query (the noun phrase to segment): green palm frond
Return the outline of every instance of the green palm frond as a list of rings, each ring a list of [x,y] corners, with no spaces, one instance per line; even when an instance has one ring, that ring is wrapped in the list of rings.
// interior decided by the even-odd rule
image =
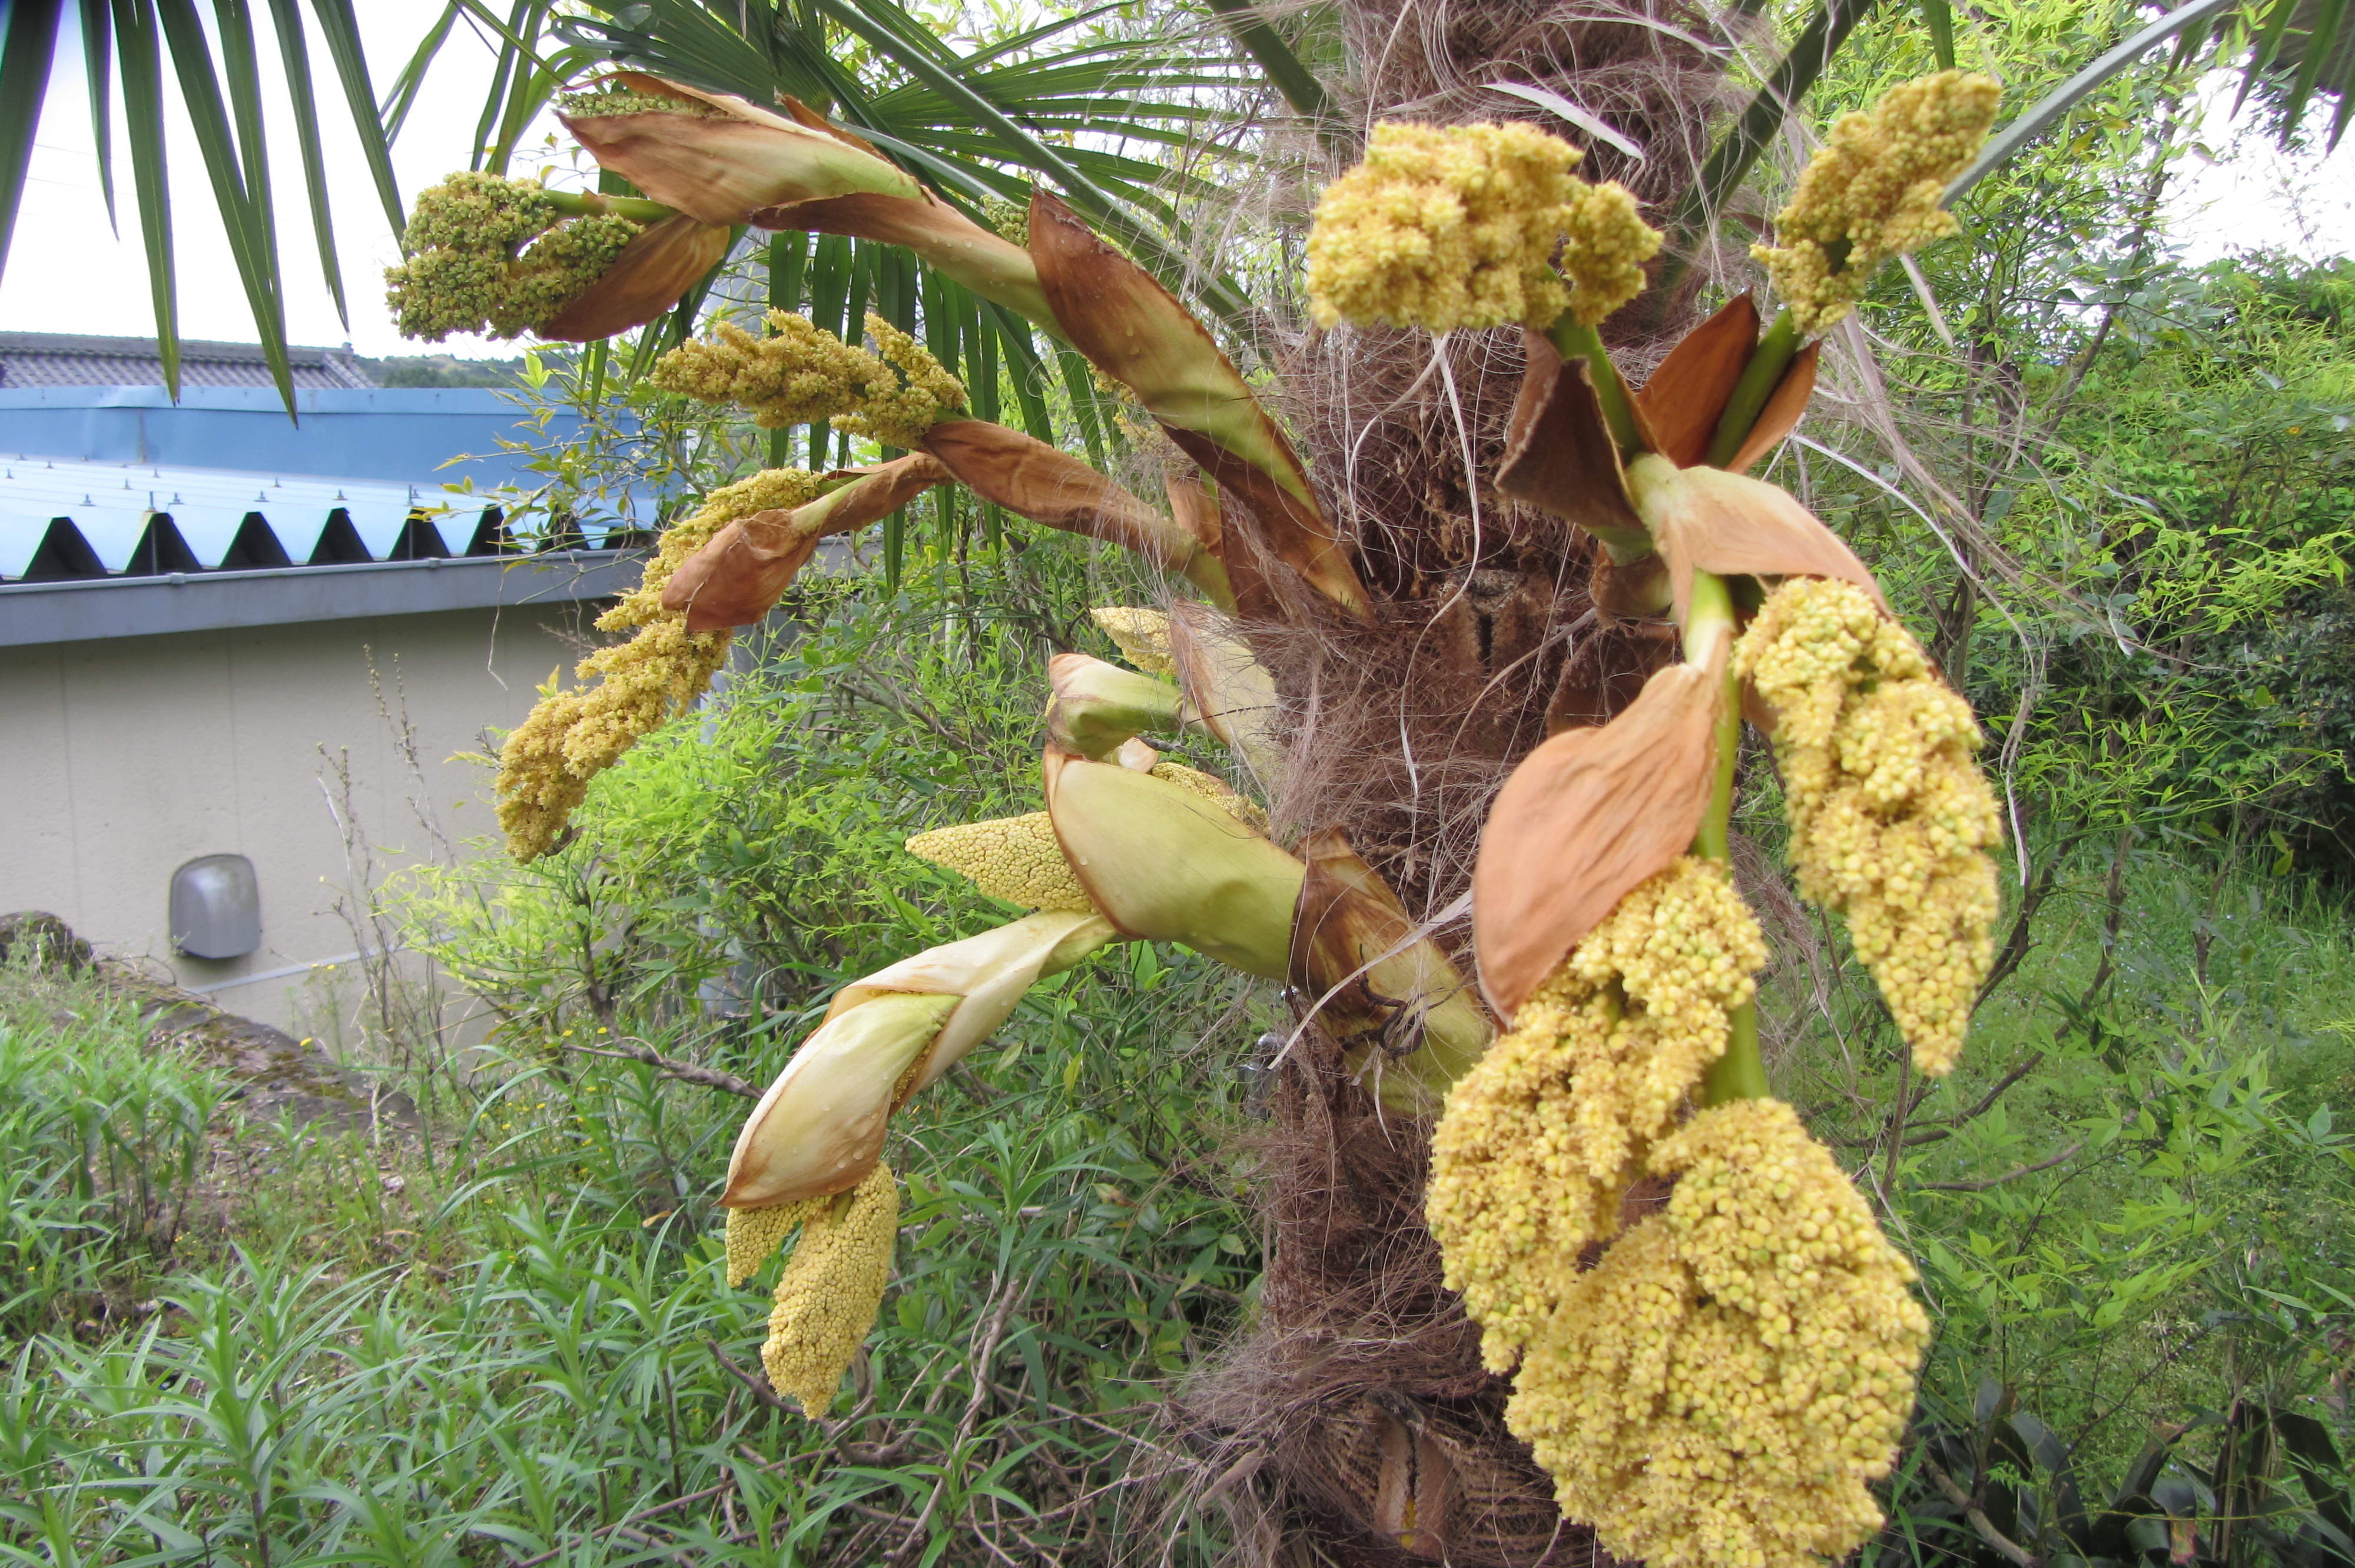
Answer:
[[[347,325],[348,314],[329,207],[304,10],[334,62],[336,85],[348,106],[380,201],[396,228],[402,213],[384,131],[360,47],[351,0],[267,0],[280,80],[266,76],[251,0],[212,0],[208,18],[193,0],[80,0],[79,14],[101,192],[112,219],[115,211],[112,151],[114,110],[119,95],[166,382],[175,397],[178,389],[177,297],[165,137],[164,65],[167,56],[272,376],[291,411],[293,397],[286,352],[284,296],[262,107],[280,84],[295,120],[297,147],[323,278]],[[4,272],[52,66],[60,39],[64,0],[16,0],[0,34],[0,275]]]

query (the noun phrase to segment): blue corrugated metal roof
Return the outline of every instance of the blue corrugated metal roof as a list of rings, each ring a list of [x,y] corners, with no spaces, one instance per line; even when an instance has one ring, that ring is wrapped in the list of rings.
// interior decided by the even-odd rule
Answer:
[[[165,514],[200,567],[220,567],[250,515],[260,515],[290,563],[308,562],[337,513],[343,514],[368,559],[388,558],[412,512],[463,517],[459,552],[486,504],[482,499],[447,495],[440,486],[172,466],[80,462],[0,452],[0,577],[19,577],[55,519],[69,519],[110,574],[125,570],[154,514]]]
[[[570,443],[581,433],[577,416],[554,413],[545,429],[518,429],[527,412],[508,394],[479,388],[297,389],[293,421],[272,387],[188,387],[176,406],[158,386],[51,386],[0,390],[0,451],[82,461],[190,466],[394,482],[470,482],[478,492],[506,483],[533,488],[542,478],[525,466],[528,456],[502,450],[502,439],[546,446]]]

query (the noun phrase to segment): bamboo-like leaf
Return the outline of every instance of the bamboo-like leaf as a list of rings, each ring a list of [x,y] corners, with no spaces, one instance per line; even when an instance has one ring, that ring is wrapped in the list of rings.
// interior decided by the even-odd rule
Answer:
[[[442,49],[464,7],[456,0],[450,0],[389,88],[378,113],[371,117],[380,127],[379,137],[387,143],[397,140],[422,87],[427,69]],[[328,10],[340,11],[346,23],[354,26],[352,37],[356,39],[356,22],[349,11],[349,0],[315,0],[325,28]],[[402,216],[396,199],[392,214],[396,233],[400,228]],[[346,83],[347,93],[351,84],[347,76]]]
[[[1949,0],[1920,0],[1923,19],[1931,37],[1934,58],[1940,70],[1955,69],[1953,15]]]
[[[1834,58],[1856,26],[1870,12],[1877,0],[1823,0],[1740,118],[1715,147],[1674,211],[1668,227],[1672,238],[1687,241],[1715,218],[1745,179],[1759,156]]]
[[[2191,0],[2143,27],[2081,69],[1989,138],[1977,157],[1946,187],[1942,205],[1952,206],[1981,180],[2067,114],[2080,101],[2153,48],[2188,27],[2203,23],[2239,4],[2242,0]]]
[[[16,0],[6,15],[5,34],[0,34],[0,277],[4,274],[53,60],[62,0]]]
[[[377,107],[350,0],[311,0],[314,16],[335,67],[349,112],[384,213],[396,234],[404,227],[404,210],[389,153],[391,134]],[[450,19],[444,18],[440,29],[445,36]]]

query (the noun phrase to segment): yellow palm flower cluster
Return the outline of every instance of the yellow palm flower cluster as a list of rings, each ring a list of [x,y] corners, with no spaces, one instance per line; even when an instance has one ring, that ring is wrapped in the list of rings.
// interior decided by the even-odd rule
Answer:
[[[1271,825],[1266,811],[1256,802],[1240,794],[1226,781],[1211,774],[1178,763],[1160,761],[1148,769],[1152,777],[1177,785],[1198,797],[1214,803],[1262,835],[1268,833]]]
[[[1753,247],[1801,330],[1819,333],[1849,314],[1873,273],[1887,260],[1960,231],[1955,218],[1941,207],[1945,188],[1977,154],[1993,122],[2001,89],[1987,76],[1950,70],[1899,85],[1867,111],[1844,114],[1805,171],[1790,204],[1777,216],[1778,248]]]
[[[454,331],[512,337],[530,332],[598,281],[641,227],[613,213],[565,220],[538,185],[479,172],[464,172],[420,193],[402,239],[410,259],[386,271],[388,300],[402,336],[437,343]]]
[[[957,824],[930,831],[905,841],[908,853],[968,877],[984,894],[1030,910],[1092,912],[1095,907],[1067,862],[1047,811],[1038,811],[1010,818]]]
[[[1730,1012],[1750,999],[1767,956],[1763,937],[1721,862],[1687,856],[1632,891],[1517,1012],[1512,1027],[1450,1091],[1434,1135],[1425,1216],[1442,1248],[1446,1279],[1484,1330],[1483,1358],[1493,1371],[1509,1371],[1577,1278],[1582,1251],[1618,1232],[1621,1196],[1641,1174],[1652,1142],[1666,1135],[1689,1094],[1727,1044]]]
[[[805,1415],[815,1420],[829,1410],[844,1373],[874,1325],[890,1273],[900,1203],[896,1180],[889,1166],[879,1161],[853,1191],[837,1198],[810,1200],[801,1219],[802,1234],[778,1284],[762,1355],[772,1387],[800,1401]]]
[[[817,494],[818,477],[799,470],[773,470],[712,492],[697,512],[665,531],[637,588],[598,619],[604,630],[639,630],[630,641],[601,650],[579,663],[576,677],[597,685],[559,692],[550,682],[528,716],[506,737],[495,789],[497,816],[514,858],[526,863],[553,850],[592,779],[645,735],[699,698],[728,655],[730,632],[689,633],[683,615],[663,609],[660,595],[672,574],[729,521],[761,510],[802,505]]]
[[[1133,666],[1146,673],[1167,679],[1175,679],[1178,673],[1171,648],[1169,617],[1160,610],[1135,607],[1101,607],[1091,609],[1091,617]]]
[[[1983,740],[1966,701],[1945,686],[1914,640],[1852,584],[1797,577],[1776,588],[1735,649],[1735,665],[1775,715],[1774,746],[1786,792],[1792,857],[1802,895],[1849,916],[1851,938],[1923,1072],[1942,1075],[1953,1067],[1992,954],[1991,927],[1998,907],[1996,869],[1986,849],[2001,842],[2000,812],[1972,756]]]
[[[881,358],[821,330],[803,316],[773,309],[765,314],[770,334],[757,337],[729,323],[719,323],[710,339],[683,344],[657,362],[652,376],[658,387],[705,402],[736,402],[751,410],[758,426],[772,429],[830,419],[853,434],[870,436],[887,446],[913,450],[928,427],[966,404],[965,389],[919,344],[873,313],[866,317],[866,330],[881,350]]]
[[[728,119],[724,111],[696,100],[645,93],[617,85],[599,90],[559,95],[557,105],[561,113],[576,119],[606,118],[653,112],[680,114],[700,119]]]
[[[1570,1288],[1524,1361],[1507,1420],[1553,1478],[1564,1512],[1594,1522],[1608,1551],[1662,1568],[1815,1568],[1847,1556],[1882,1523],[1867,1483],[1889,1473],[1913,1399],[1913,1377],[1930,1333],[1926,1317],[1909,1291],[1914,1270],[1881,1234],[1859,1193],[1785,1103],[1752,1098],[1709,1108],[1651,1152],[1650,1170],[1680,1178],[1665,1211],[1636,1225]]]
[[[1307,280],[1315,320],[1328,327],[1341,321],[1383,322],[1442,331],[1522,323],[1543,329],[1569,305],[1585,322],[1597,322],[1641,289],[1639,263],[1656,251],[1661,238],[1636,218],[1631,196],[1615,185],[1591,187],[1572,174],[1583,154],[1559,138],[1521,123],[1434,126],[1384,122],[1374,128],[1364,162],[1329,186],[1318,204],[1307,247]],[[1574,297],[1550,263],[1566,232],[1572,240],[1563,264],[1578,289]]]
[[[1581,198],[1572,204],[1560,266],[1572,286],[1569,308],[1576,321],[1593,326],[1641,293],[1646,281],[1641,266],[1657,253],[1665,237],[1641,220],[1633,195],[1615,182],[1583,187]]]

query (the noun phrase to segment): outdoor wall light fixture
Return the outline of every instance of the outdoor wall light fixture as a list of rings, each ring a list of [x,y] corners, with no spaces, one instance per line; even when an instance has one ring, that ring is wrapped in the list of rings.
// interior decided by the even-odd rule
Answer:
[[[240,854],[215,854],[194,859],[181,866],[172,876],[169,901],[170,928],[175,948],[186,956],[208,959],[228,959],[249,954],[260,947],[261,928],[257,879],[250,861]]]

